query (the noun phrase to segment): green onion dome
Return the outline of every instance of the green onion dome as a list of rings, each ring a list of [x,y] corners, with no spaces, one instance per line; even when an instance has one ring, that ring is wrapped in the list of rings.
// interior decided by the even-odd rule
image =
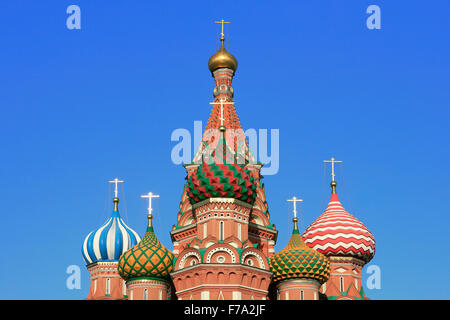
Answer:
[[[270,268],[273,273],[273,278],[274,282],[297,278],[305,278],[317,280],[321,285],[329,279],[330,267],[328,259],[322,254],[317,251],[312,249],[305,244],[299,232],[297,225],[298,218],[294,218],[294,229],[290,240],[286,247],[276,254],[269,258],[269,262]]]
[[[139,243],[128,250],[123,254],[119,260],[118,266],[118,270],[121,277],[126,280],[137,278],[145,278],[168,279],[169,275],[173,268],[173,261],[174,257],[173,253],[162,245],[155,235],[151,221],[152,217],[150,215],[149,222],[145,235]]]
[[[214,163],[208,164],[204,163],[199,166],[194,174],[188,177],[188,195],[191,202],[193,204],[212,197],[234,198],[248,203],[253,204],[256,197],[256,189],[257,187],[255,179],[250,175],[250,171],[244,168],[245,165],[235,164],[218,164]]]

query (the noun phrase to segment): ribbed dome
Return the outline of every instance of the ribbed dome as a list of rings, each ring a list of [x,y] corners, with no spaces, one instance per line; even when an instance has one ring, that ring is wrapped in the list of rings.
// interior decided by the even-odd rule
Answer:
[[[221,38],[221,46],[219,50],[214,54],[211,56],[208,62],[208,66],[210,71],[213,72],[218,69],[221,68],[226,68],[231,69],[235,72],[237,69],[237,61],[235,57],[225,49],[224,44],[224,38]]]
[[[341,204],[336,193],[333,193],[329,203],[324,213],[315,220],[304,232],[303,237],[306,244],[310,247],[328,256],[346,256],[355,257],[361,259],[367,263],[373,258],[375,251],[375,241],[372,234],[365,225],[345,210]]]
[[[124,252],[139,242],[140,238],[136,232],[127,226],[120,216],[117,206],[119,200],[118,198],[114,198],[115,207],[111,217],[99,228],[91,232],[85,239],[82,246],[82,255],[87,265],[98,261],[117,261]]]
[[[252,204],[256,196],[256,184],[255,179],[251,176],[249,171],[239,164],[208,164],[204,163],[198,167],[195,173],[188,178],[188,196],[193,204],[209,198],[215,197],[234,198]]]
[[[150,222],[142,241],[124,253],[119,261],[118,268],[119,273],[123,279],[127,280],[137,278],[152,278],[167,279],[173,268],[173,253],[162,245],[155,235],[150,217]]]
[[[303,278],[313,279],[318,281],[321,284],[327,281],[329,277],[330,269],[328,259],[320,253],[308,247],[304,242],[298,230],[296,221],[294,218],[295,226],[291,238],[288,244],[284,249],[272,256],[269,260],[270,268],[273,273],[273,280],[276,282],[288,279]]]

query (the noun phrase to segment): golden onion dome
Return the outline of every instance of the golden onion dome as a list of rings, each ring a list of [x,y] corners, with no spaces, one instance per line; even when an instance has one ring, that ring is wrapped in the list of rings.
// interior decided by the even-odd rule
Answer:
[[[235,72],[238,64],[236,58],[230,53],[226,50],[224,46],[224,42],[225,38],[221,36],[220,42],[221,40],[221,46],[219,50],[209,58],[208,65],[209,69],[212,73],[216,70],[220,68],[226,68],[231,69]]]

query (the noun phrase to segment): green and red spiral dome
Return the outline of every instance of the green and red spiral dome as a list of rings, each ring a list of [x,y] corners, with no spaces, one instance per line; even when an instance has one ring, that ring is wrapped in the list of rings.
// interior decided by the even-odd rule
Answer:
[[[217,164],[215,163],[209,164],[204,163],[198,167],[195,173],[188,177],[188,195],[191,203],[194,204],[206,199],[215,197],[230,198],[234,198],[248,203],[253,205],[256,195],[256,181],[250,174],[249,170],[245,169],[244,165],[236,164]]]

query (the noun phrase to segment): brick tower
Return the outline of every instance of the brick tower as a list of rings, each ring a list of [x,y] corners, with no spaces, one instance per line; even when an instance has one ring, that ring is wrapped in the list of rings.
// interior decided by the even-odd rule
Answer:
[[[260,171],[262,164],[256,163],[250,151],[234,107],[232,82],[237,66],[237,59],[225,49],[225,40],[222,28],[221,47],[209,60],[209,68],[215,81],[214,96],[212,111],[200,145],[192,163],[185,166],[187,173],[187,181],[182,196],[177,221],[171,232],[175,256],[174,269],[171,275],[178,299],[232,300],[251,299],[259,300],[266,299],[271,278],[267,257],[273,255],[277,232],[271,223]]]

